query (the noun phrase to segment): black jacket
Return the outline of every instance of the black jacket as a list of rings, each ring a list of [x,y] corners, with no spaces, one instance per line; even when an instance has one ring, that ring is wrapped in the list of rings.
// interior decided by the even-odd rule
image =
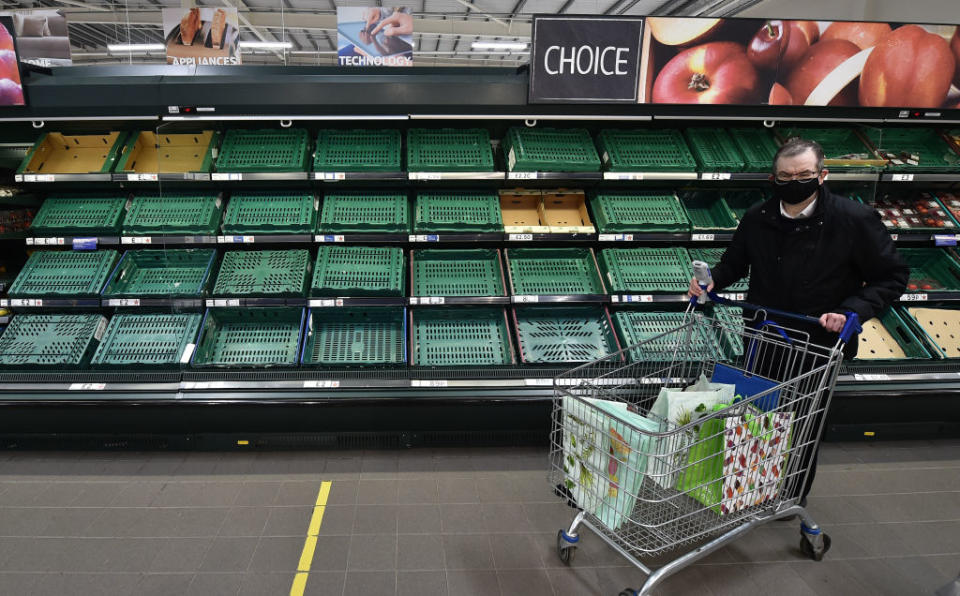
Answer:
[[[825,313],[854,311],[863,323],[876,316],[902,294],[908,281],[909,269],[898,253],[876,210],[848,198],[833,194],[824,185],[817,200],[814,214],[807,219],[791,220],[781,216],[779,202],[775,197],[751,208],[744,216],[720,262],[712,270],[716,292],[750,274],[747,302],[817,317]],[[784,321],[783,325],[810,333],[811,342],[824,345],[833,345],[838,337],[818,326],[806,326]],[[854,337],[844,352],[847,358],[856,356],[857,341]]]

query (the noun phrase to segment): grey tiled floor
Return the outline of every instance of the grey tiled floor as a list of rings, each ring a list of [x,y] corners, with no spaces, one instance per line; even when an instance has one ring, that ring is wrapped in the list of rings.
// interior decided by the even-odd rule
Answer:
[[[593,535],[585,533],[573,567],[565,568],[554,552],[556,530],[570,521],[573,511],[556,500],[545,481],[545,449],[452,449],[367,452],[281,453],[0,453],[0,594],[270,595],[289,594],[321,481],[333,482],[306,585],[306,594],[484,594],[616,594],[626,586],[637,586],[642,575]],[[929,594],[960,572],[960,441],[825,445],[810,510],[833,536],[833,548],[821,564],[802,559],[796,551],[797,523],[768,524],[667,581],[660,594],[898,595]]]

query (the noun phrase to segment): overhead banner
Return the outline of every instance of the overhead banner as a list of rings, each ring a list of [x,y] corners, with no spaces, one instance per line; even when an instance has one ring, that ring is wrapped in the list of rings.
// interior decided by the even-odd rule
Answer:
[[[923,25],[904,23],[655,17],[645,17],[635,102],[657,104],[773,105],[950,109],[960,109],[960,32],[956,25]],[[552,75],[557,79],[587,85],[579,95],[569,89],[552,95],[543,92],[546,69],[558,70],[548,58],[559,55],[557,48],[587,45],[603,48],[615,36],[637,19],[568,20],[567,42],[557,36],[544,36],[539,21],[552,21],[555,17],[534,18],[534,46],[531,59],[530,102],[624,102],[626,95],[597,93],[594,88],[603,88],[604,80],[627,80],[630,75],[610,75],[603,71],[603,54],[588,66],[589,50],[585,50],[580,64],[574,61],[575,74]],[[603,39],[603,46],[589,41]]]
[[[643,18],[636,18],[539,16],[534,19],[530,74],[529,101],[535,103],[635,103],[639,101],[638,77],[643,39]]]
[[[20,61],[44,67],[72,66],[71,50],[66,17],[62,10],[32,10],[7,13],[12,19],[16,35]]]
[[[338,65],[343,66],[413,66],[413,42],[414,20],[408,7],[337,7],[338,37]]]
[[[239,25],[237,9],[232,7],[216,8],[198,8],[162,8],[162,16],[168,64],[197,66],[206,65],[241,65],[241,56],[238,43],[239,33]]]

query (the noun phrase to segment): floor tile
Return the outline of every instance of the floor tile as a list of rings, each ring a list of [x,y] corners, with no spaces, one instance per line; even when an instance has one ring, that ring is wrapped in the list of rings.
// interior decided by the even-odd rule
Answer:
[[[487,525],[479,504],[441,504],[441,523],[443,533],[466,533],[489,532],[490,530]]]
[[[134,590],[138,596],[168,596],[176,594],[186,594],[194,577],[194,573],[190,573],[151,573],[142,575]]]
[[[361,479],[357,485],[357,505],[376,505],[397,504],[398,500],[398,481],[395,479]]]
[[[493,569],[494,567],[489,535],[485,534],[464,534],[456,535],[446,533],[443,537],[443,545],[447,570],[462,569]]]
[[[262,529],[262,536],[306,536],[313,513],[314,507],[271,507],[265,525]]]
[[[161,573],[193,573],[199,569],[207,552],[214,543],[215,538],[169,538],[158,541],[156,549],[156,553],[147,571]]]
[[[351,536],[326,536],[318,538],[311,567],[311,571],[342,571],[347,569],[347,564],[350,546]]]
[[[399,596],[445,596],[448,594],[446,573],[442,571],[400,571],[397,575],[397,589],[396,594]]]
[[[392,594],[396,592],[397,576],[397,571],[348,571],[345,580],[344,594]]]
[[[538,548],[530,536],[523,534],[492,534],[490,539],[496,570],[521,569],[543,568],[543,563],[538,553]]]
[[[186,593],[189,596],[235,596],[238,592],[245,579],[245,575],[241,573],[202,573],[195,576]]]
[[[269,517],[271,513],[270,509],[263,507],[232,507],[228,512],[218,531],[218,535],[222,536],[245,537],[258,537],[263,534]]]
[[[401,534],[398,538],[398,554],[397,567],[401,570],[441,570],[445,568],[443,538],[440,534]]]
[[[297,570],[304,544],[305,538],[301,537],[262,537],[259,541],[249,564],[248,571],[255,572],[290,572],[291,574]]]
[[[448,592],[450,596],[458,596],[497,595],[501,593],[496,572],[492,570],[458,570],[448,569],[447,576]]]
[[[441,507],[438,505],[400,505],[398,508],[398,533],[440,533],[442,530],[441,515]]]
[[[200,572],[246,572],[258,542],[258,538],[232,537],[217,537],[207,552],[200,568]]]
[[[538,569],[532,570],[498,570],[497,575],[502,596],[553,596],[553,588],[545,571]]]
[[[51,573],[40,576],[31,589],[31,594],[39,596],[71,594],[95,594],[128,595],[133,594],[141,579],[140,573]]]
[[[357,505],[353,525],[353,534],[396,534],[398,526],[398,505]]]
[[[344,585],[346,572],[342,571],[334,572],[319,572],[311,570],[308,577],[304,593],[304,596],[343,596],[344,592]],[[281,594],[286,594],[286,591]]]
[[[348,567],[348,571],[380,571],[397,569],[397,535],[358,535],[354,534],[351,539]]]
[[[430,504],[439,502],[439,495],[438,482],[436,478],[431,477],[429,478],[416,478],[412,479],[402,478],[398,481],[398,502],[401,504]]]

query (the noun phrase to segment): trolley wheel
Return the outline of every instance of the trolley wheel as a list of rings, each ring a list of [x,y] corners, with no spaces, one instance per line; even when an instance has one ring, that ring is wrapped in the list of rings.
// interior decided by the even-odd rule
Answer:
[[[637,596],[638,594],[639,593],[631,588],[627,588],[620,592],[619,596]]]
[[[825,554],[831,547],[831,539],[829,535],[825,533],[822,533],[823,547],[819,551],[815,551],[812,545],[805,535],[801,535],[800,550],[803,555],[815,561],[822,561]]]
[[[577,548],[576,545],[572,544],[565,539],[563,530],[559,530],[557,536],[557,553],[560,560],[566,565],[570,565],[575,558]]]

